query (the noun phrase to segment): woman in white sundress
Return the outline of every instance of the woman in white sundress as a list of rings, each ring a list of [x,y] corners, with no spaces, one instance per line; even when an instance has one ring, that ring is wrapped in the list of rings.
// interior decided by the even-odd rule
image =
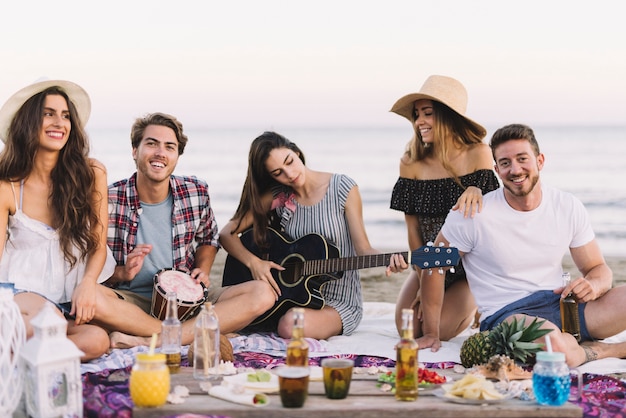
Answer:
[[[106,226],[102,220],[107,220],[107,183],[105,167],[100,163],[88,157],[89,143],[83,127],[89,117],[90,103],[87,93],[79,86],[68,81],[55,80],[38,82],[24,88],[13,95],[0,110],[0,137],[5,144],[0,156],[0,230],[6,231],[5,239],[0,240],[0,285],[14,288],[16,303],[20,306],[27,329],[27,337],[33,336],[30,321],[47,301],[53,302],[68,321],[68,336],[84,354],[82,360],[97,358],[109,349],[109,339],[106,330],[89,323],[94,317],[96,296],[95,284],[104,281],[112,274],[115,262],[106,244]]]

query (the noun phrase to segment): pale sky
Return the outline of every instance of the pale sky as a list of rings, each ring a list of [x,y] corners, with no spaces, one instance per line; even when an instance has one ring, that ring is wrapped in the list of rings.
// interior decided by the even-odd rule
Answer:
[[[256,126],[260,127],[363,125],[403,126],[409,122],[387,111],[399,97],[417,91],[431,73],[458,78],[469,91],[468,116],[485,125],[497,127],[507,123],[586,125],[626,125],[626,29],[619,1],[539,0],[516,2],[501,0],[402,0],[230,1],[186,0],[32,1],[5,1],[0,8],[0,104],[4,103],[11,94],[43,76],[72,80],[87,89],[92,101],[92,115],[88,127],[129,127],[136,116],[159,110],[177,115],[187,127]]]

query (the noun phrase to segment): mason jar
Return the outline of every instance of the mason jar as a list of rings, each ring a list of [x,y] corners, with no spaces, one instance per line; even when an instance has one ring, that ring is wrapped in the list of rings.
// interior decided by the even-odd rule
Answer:
[[[136,355],[136,360],[131,371],[129,387],[131,397],[136,407],[158,407],[164,405],[170,390],[170,373],[166,363],[166,355],[161,353],[155,354],[140,353]]]
[[[533,375],[532,379],[533,385],[533,389],[537,402],[542,405],[560,406],[567,402],[569,397],[571,381],[570,371],[565,361],[565,354],[560,352],[547,352],[543,351],[536,354],[536,363],[533,369]]]

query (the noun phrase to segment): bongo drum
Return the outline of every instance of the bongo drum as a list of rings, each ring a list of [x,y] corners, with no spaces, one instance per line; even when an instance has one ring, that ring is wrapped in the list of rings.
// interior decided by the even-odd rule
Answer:
[[[151,315],[161,320],[165,319],[167,301],[166,296],[167,292],[176,292],[178,310],[178,317],[180,321],[184,321],[194,316],[198,313],[201,306],[206,300],[208,296],[208,290],[204,283],[197,284],[187,273],[170,268],[165,268],[158,271],[154,276],[154,290],[152,295],[151,308]]]

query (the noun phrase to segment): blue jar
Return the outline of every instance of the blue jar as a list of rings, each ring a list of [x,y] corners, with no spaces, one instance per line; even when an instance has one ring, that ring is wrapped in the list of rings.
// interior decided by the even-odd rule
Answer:
[[[541,405],[559,406],[567,402],[570,392],[571,379],[569,368],[565,362],[565,357],[564,353],[556,352],[538,352],[536,355],[536,363],[533,369],[533,389],[537,402]]]

